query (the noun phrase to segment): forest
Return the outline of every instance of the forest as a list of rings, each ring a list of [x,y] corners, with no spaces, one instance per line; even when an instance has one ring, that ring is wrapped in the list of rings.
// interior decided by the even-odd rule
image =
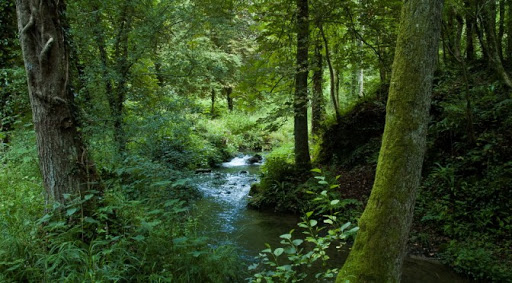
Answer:
[[[512,282],[512,1],[501,0],[97,0],[0,0],[0,282],[493,282]]]

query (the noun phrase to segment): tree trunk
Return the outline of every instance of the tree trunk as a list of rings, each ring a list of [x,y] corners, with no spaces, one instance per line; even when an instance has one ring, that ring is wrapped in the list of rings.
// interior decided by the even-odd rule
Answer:
[[[112,92],[107,92],[107,96],[111,112],[112,118],[114,122],[114,140],[117,145],[119,153],[124,153],[125,151],[127,141],[124,126],[124,104],[128,91],[127,84],[131,66],[130,62],[128,60],[129,53],[128,49],[129,39],[129,33],[131,29],[133,14],[131,10],[131,2],[125,0],[120,19],[121,24],[114,44],[114,59],[116,64],[114,66],[117,78],[114,82],[107,82],[106,86],[108,91],[109,83],[112,88]],[[106,50],[102,51],[106,54]]]
[[[399,282],[413,214],[417,188],[420,182],[421,172],[426,143],[433,74],[435,69],[441,25],[442,0],[423,1],[419,0],[409,0],[404,3],[398,37],[387,106],[386,122],[374,185],[369,201],[359,223],[360,229],[353,247],[346,262],[338,275],[337,282]]]
[[[43,182],[49,201],[65,202],[64,195],[80,193],[82,196],[94,186],[98,190],[96,173],[94,167],[88,158],[87,152],[77,129],[77,122],[75,116],[73,96],[69,89],[69,52],[64,32],[65,23],[64,19],[65,9],[63,1],[53,0],[42,1],[28,0],[17,0],[16,3],[20,41],[27,74],[28,86],[36,135],[40,169],[43,177]]]
[[[498,76],[502,79],[503,83],[510,88],[512,88],[512,80],[504,68],[501,58],[500,58],[497,41],[496,34],[495,20],[496,6],[494,1],[489,1],[481,0],[482,14],[481,18],[483,27],[485,31],[487,47],[489,62],[490,66],[494,69]]]
[[[211,103],[210,114],[213,119],[215,116],[215,107],[216,97],[216,93],[214,88],[212,88],[211,91]]]
[[[500,58],[503,62],[503,43],[504,29],[505,19],[504,21],[505,15],[505,1],[501,0],[500,2],[499,0],[499,25],[497,41],[497,46]]]
[[[488,53],[487,46],[484,41],[484,37],[482,24],[481,21],[477,21],[475,25],[476,32],[478,40],[480,44],[481,49],[483,56],[483,58],[487,58],[489,57]]]
[[[506,55],[507,53],[507,59],[511,62],[508,62],[512,64],[512,1],[508,1],[507,18],[507,50]]]
[[[233,89],[232,87],[227,87],[223,88],[225,89],[226,96],[228,108],[229,111],[232,112],[234,108],[233,105],[233,98],[231,96]]]
[[[472,12],[472,8],[471,1],[466,0],[464,2],[466,10],[465,23],[466,21],[466,58],[468,62],[471,62],[475,60],[474,38],[475,24],[475,17],[473,13]]]
[[[330,93],[331,99],[335,113],[336,118],[336,122],[340,120],[339,106],[338,102],[336,98],[335,87],[335,74],[330,57],[329,47],[327,38],[324,32],[322,25],[320,25],[319,28],[324,42],[326,57],[326,62],[327,60],[330,76]]]
[[[294,104],[294,130],[295,152],[295,162],[297,167],[307,171],[310,169],[310,160],[308,140],[308,132],[307,109],[308,100],[307,91],[308,69],[308,57],[309,35],[309,25],[308,0],[296,0],[297,10],[297,44],[296,65]]]
[[[315,57],[313,75],[312,81],[313,85],[312,106],[312,122],[311,120],[312,128],[312,135],[319,135],[320,133],[321,125],[324,118],[324,110],[323,87],[323,68],[322,63],[323,57],[321,53],[322,48],[322,44],[317,40],[315,47]]]

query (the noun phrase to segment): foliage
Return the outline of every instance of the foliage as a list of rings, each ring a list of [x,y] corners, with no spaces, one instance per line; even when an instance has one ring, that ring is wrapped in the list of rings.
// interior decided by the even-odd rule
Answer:
[[[2,156],[0,171],[0,182],[1,190],[0,212],[3,216],[0,222],[0,277],[10,282],[25,281],[166,281],[188,282],[195,281],[223,282],[237,278],[239,272],[235,254],[231,247],[210,247],[208,239],[198,235],[195,225],[195,219],[190,217],[185,202],[174,197],[190,195],[190,189],[180,181],[168,182],[157,181],[159,169],[141,166],[141,160],[136,161],[137,166],[117,169],[118,177],[104,182],[111,188],[103,195],[101,204],[90,214],[86,216],[81,212],[88,206],[93,194],[80,197],[66,196],[70,201],[64,206],[56,204],[46,209],[47,213],[42,215],[45,210],[45,203],[38,173],[33,132],[19,131],[13,137],[15,143]],[[116,180],[126,178],[119,186]],[[147,172],[154,172],[150,177]]]
[[[318,205],[316,210],[307,212],[302,218],[302,222],[298,224],[306,238],[299,238],[293,239],[293,230],[280,236],[282,246],[273,249],[270,245],[266,244],[267,248],[261,251],[257,258],[258,262],[249,266],[249,270],[255,272],[249,280],[251,282],[287,282],[310,281],[320,282],[331,281],[337,275],[338,270],[330,261],[333,252],[332,245],[336,245],[336,253],[343,246],[348,239],[356,233],[358,227],[347,229],[351,226],[350,222],[342,224],[344,220],[340,215],[340,207],[344,207],[343,201],[339,199],[332,199],[327,195],[326,191],[322,191],[314,200]],[[330,185],[322,175],[317,177],[319,185],[326,185],[332,189],[337,188],[337,185]],[[314,172],[321,173],[320,169],[313,169]]]

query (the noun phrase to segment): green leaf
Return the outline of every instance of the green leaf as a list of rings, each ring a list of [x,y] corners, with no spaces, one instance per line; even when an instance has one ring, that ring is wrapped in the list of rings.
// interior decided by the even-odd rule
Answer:
[[[281,237],[279,238],[287,239],[291,239],[292,235],[290,234],[284,234],[279,236]]]
[[[354,233],[358,231],[359,229],[359,227],[355,227],[353,228],[346,233]]]
[[[306,213],[306,218],[308,218],[315,212],[312,211],[310,211]]]
[[[332,226],[333,222],[331,219],[327,219],[323,221],[325,222],[323,223],[331,224]]]
[[[317,221],[313,219],[311,220],[310,221],[310,226],[313,227],[317,225]]]
[[[67,209],[66,214],[67,218],[68,217],[72,215],[77,211],[78,211],[78,208],[69,208],[71,209]]]
[[[142,235],[138,235],[134,237],[130,237],[133,239],[138,242],[140,242],[144,240],[146,238]]]
[[[292,243],[296,246],[298,246],[302,244],[303,242],[303,240],[301,239],[295,239],[297,240],[293,240]]]
[[[321,169],[317,168],[313,168],[315,169],[311,169],[311,172],[321,173],[322,172]]]
[[[335,205],[339,203],[341,201],[337,199],[333,200],[329,203],[334,206]]]
[[[348,222],[346,223],[341,226],[341,230],[342,232],[351,225],[351,222]]]
[[[282,254],[283,254],[284,250],[283,248],[276,248],[273,253],[274,253],[274,255],[278,257],[279,256]]]
[[[328,182],[324,180],[322,180],[318,182],[319,184],[326,185],[328,184]]]

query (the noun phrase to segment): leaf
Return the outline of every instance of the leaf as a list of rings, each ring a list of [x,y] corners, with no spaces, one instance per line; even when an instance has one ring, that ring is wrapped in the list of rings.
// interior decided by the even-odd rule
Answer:
[[[326,185],[328,184],[328,182],[324,180],[322,180],[318,182],[319,184]]]
[[[313,227],[317,225],[317,221],[313,219],[311,220],[310,221],[310,226]]]
[[[331,189],[339,188],[341,186],[337,185],[331,185],[330,188]]]
[[[302,244],[303,242],[303,240],[301,239],[295,239],[297,240],[293,240],[292,243],[296,246],[298,246]]]
[[[78,208],[69,208],[71,209],[67,209],[66,214],[67,218],[68,217],[72,215],[77,211],[78,211]]]
[[[315,169],[311,169],[311,172],[321,173],[322,172],[321,169],[317,168],[313,168]]]
[[[279,236],[281,237],[279,238],[287,239],[291,239],[292,235],[290,234],[284,234]]]
[[[142,235],[138,235],[134,237],[130,237],[133,239],[138,242],[140,242],[144,240],[146,238]]]
[[[359,229],[359,227],[355,227],[353,228],[346,233],[354,233],[358,231]]]
[[[306,218],[308,218],[315,212],[312,211],[310,211],[306,213]]]
[[[329,203],[334,206],[335,205],[339,203],[341,201],[338,199],[334,199],[336,200],[333,200]]]
[[[341,226],[341,230],[342,232],[351,225],[351,222],[348,222],[346,223]]]
[[[296,252],[296,251],[295,247],[291,246],[290,246],[285,249],[285,253],[289,255],[297,253]]]
[[[93,218],[89,217],[85,217],[84,220],[86,223],[95,224],[99,224],[100,222]]]
[[[323,221],[325,222],[323,223],[331,224],[332,226],[333,222],[331,219],[327,219]]]
[[[278,257],[279,256],[282,254],[283,254],[284,250],[283,248],[276,248],[273,253],[274,253],[274,255]]]

